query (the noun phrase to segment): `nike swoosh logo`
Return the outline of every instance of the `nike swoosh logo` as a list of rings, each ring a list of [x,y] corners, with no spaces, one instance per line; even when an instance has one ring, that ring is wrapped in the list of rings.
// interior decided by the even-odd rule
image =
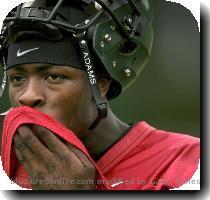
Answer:
[[[116,183],[115,183],[111,185],[111,187],[115,187],[123,183],[123,181],[121,181]]]
[[[37,47],[32,49],[26,50],[21,52],[20,48],[17,53],[17,57],[20,57],[32,51],[39,49],[41,47]]]

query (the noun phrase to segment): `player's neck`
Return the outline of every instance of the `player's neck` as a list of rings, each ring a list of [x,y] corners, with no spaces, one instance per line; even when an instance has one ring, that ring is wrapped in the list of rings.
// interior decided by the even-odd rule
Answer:
[[[94,159],[98,159],[102,153],[103,153],[111,146],[115,143],[126,133],[129,128],[129,125],[119,120],[112,112],[110,108],[109,107],[107,118],[102,120],[101,121],[95,129],[89,134],[88,135],[83,142],[86,147],[91,155]]]

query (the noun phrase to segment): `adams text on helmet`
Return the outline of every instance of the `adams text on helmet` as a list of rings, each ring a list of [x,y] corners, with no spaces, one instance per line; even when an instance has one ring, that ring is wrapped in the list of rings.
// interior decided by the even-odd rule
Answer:
[[[96,82],[96,78],[93,70],[93,66],[91,64],[91,60],[89,56],[89,53],[83,52],[84,56],[84,60],[86,69],[87,71],[89,80],[92,85],[95,84],[96,84],[97,80]]]

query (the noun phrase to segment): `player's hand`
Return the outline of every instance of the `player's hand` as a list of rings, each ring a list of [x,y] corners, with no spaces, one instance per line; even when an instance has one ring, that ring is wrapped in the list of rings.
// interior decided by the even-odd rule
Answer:
[[[78,149],[72,145],[66,143],[60,139],[48,129],[35,125],[31,127],[25,125],[18,128],[16,135],[14,137],[14,144],[15,152],[19,161],[21,162],[25,169],[28,173],[31,179],[32,189],[55,190],[90,190],[95,189],[95,168],[91,161]]]

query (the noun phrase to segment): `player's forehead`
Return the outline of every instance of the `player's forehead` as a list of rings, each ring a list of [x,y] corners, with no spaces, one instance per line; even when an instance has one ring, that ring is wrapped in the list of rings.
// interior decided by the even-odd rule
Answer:
[[[58,71],[60,70],[61,71],[65,70],[72,71],[74,70],[74,67],[68,66],[64,66],[56,65],[45,63],[30,63],[26,64],[22,64],[14,66],[7,70],[8,72],[13,71],[19,71],[26,72],[30,71],[39,72],[54,69]]]
[[[21,64],[13,66],[9,69],[7,70],[8,72],[13,71],[19,71],[26,72],[31,70],[38,71],[46,70],[52,68],[56,67],[50,64],[44,63],[29,63],[27,64]]]

